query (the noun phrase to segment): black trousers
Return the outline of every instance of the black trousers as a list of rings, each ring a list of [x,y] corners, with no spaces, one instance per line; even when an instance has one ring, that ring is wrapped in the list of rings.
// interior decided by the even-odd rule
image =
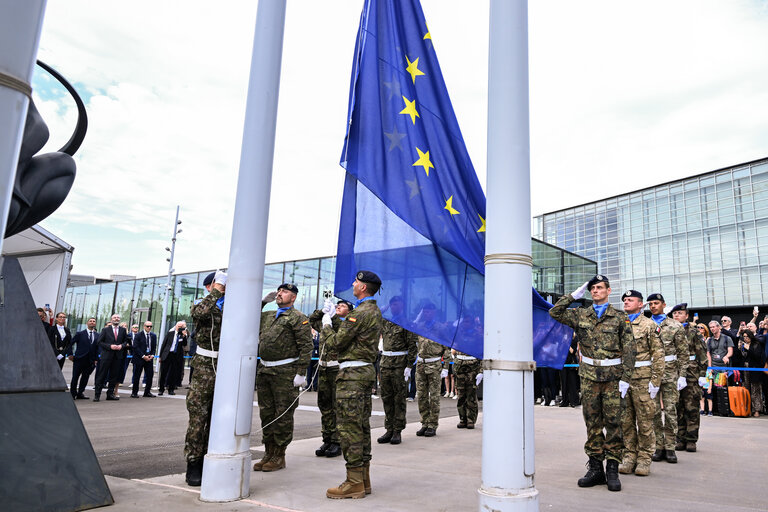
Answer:
[[[579,405],[579,400],[580,382],[578,374],[578,369],[574,368],[565,368],[560,372],[563,402],[564,403],[571,406],[575,406]]]
[[[177,353],[169,353],[167,357],[161,361],[160,376],[158,384],[159,390],[162,392],[167,387],[169,391],[173,391],[177,386],[180,371],[183,364],[183,356]]]
[[[132,391],[132,394],[138,394],[138,391],[141,380],[142,370],[145,374],[145,378],[144,395],[150,395],[154,372],[153,365],[153,360],[147,361],[136,355],[133,359]]]
[[[73,397],[78,395],[82,395],[87,385],[90,376],[94,368],[93,362],[88,358],[83,358],[79,359],[73,359],[73,363],[72,378],[70,384],[70,391]]]
[[[106,360],[102,357],[97,372],[95,382],[95,394],[98,398],[103,388],[108,375],[107,388],[107,396],[112,396],[115,385],[118,383],[120,375],[122,371],[123,363],[123,359],[115,357]]]

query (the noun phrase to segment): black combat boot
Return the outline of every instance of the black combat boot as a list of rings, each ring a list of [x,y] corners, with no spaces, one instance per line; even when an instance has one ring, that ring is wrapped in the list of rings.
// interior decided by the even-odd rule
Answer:
[[[327,451],[328,447],[329,449],[330,443],[324,441],[320,447],[315,452],[316,456],[317,456],[321,457],[326,456]]]
[[[666,455],[664,450],[660,449],[656,449],[652,455],[652,461],[657,462],[658,462],[665,459]]]
[[[591,487],[597,485],[606,484],[606,476],[604,471],[602,462],[594,457],[590,457],[587,464],[588,470],[584,477],[578,480],[578,486],[583,487]]]
[[[426,426],[422,426],[416,433],[417,436],[424,436],[425,432],[426,432],[427,428]]]
[[[609,459],[606,463],[606,468],[605,475],[607,486],[609,491],[621,491],[621,482],[620,484],[618,469],[619,463],[618,461]]]
[[[339,443],[332,443],[334,442],[330,443],[326,451],[325,456],[328,457],[336,457],[340,455],[341,455],[342,451]]]
[[[402,443],[401,442],[401,435],[400,431],[394,431],[391,440],[390,439],[390,444],[394,444],[394,445]]]
[[[386,443],[390,443],[394,433],[392,430],[387,430],[385,434],[381,436],[377,439],[377,443],[382,444]]]
[[[668,463],[677,463],[678,459],[674,450],[665,450],[665,457]]]
[[[192,460],[193,461],[188,461],[187,465],[186,478],[186,482],[188,485],[197,487],[201,485],[203,466],[203,458]]]

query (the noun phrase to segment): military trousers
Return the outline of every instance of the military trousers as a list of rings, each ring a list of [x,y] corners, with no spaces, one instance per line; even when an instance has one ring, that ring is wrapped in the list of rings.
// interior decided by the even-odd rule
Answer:
[[[702,390],[698,383],[698,379],[694,378],[686,378],[687,386],[679,392],[679,398],[677,408],[678,422],[677,441],[686,442],[698,442],[700,422],[700,401],[702,397]]]
[[[676,379],[670,382],[662,382],[660,389],[655,399],[656,409],[654,419],[654,424],[656,449],[674,450],[675,448],[678,427],[677,410],[677,405],[679,398],[679,393],[677,389],[677,384]]]
[[[371,390],[375,379],[349,380],[336,379],[336,404],[338,433],[343,455],[345,459],[347,468],[359,468],[369,463],[371,459],[371,436],[370,419],[372,408]]]
[[[419,412],[421,416],[421,422],[424,427],[436,429],[438,426],[438,422],[440,407],[441,374],[442,366],[441,362],[440,361],[429,363],[418,362],[416,368],[416,383]]]
[[[587,432],[587,440],[584,446],[586,455],[602,461],[606,458],[612,460],[621,461],[623,446],[621,428],[621,399],[618,384],[618,380],[602,382],[594,381],[581,377],[582,407],[583,415]]]
[[[292,440],[294,423],[294,412],[298,404],[299,389],[292,384],[297,371],[293,367],[279,368],[268,368],[260,368],[257,374],[256,381],[258,390],[257,394],[262,431],[262,439],[264,444],[271,444],[281,447],[287,447]]]
[[[211,419],[212,406],[216,375],[211,358],[196,355],[192,364],[196,371],[191,379],[186,399],[186,405],[189,416],[189,421],[185,441],[185,447],[184,451],[185,457],[188,462],[200,459],[207,453]]]
[[[476,376],[483,371],[479,360],[470,362],[462,362],[459,364],[454,364],[456,392],[458,396],[457,401],[457,409],[461,422],[466,422],[475,423],[478,415],[478,406]]]
[[[655,446],[655,433],[653,424],[655,412],[655,404],[649,393],[648,386],[650,379],[646,378],[632,379],[630,389],[623,400],[624,404],[622,412],[622,430],[624,446],[623,459],[650,465],[652,456]]]
[[[401,367],[382,367],[380,370],[380,396],[382,400],[385,414],[385,427],[387,431],[400,431],[404,430],[406,423],[406,413],[407,383],[404,377],[404,372],[405,366]]]
[[[326,367],[320,366],[318,372],[318,380],[317,403],[321,413],[321,429],[323,442],[330,443],[339,443],[337,427],[336,406],[336,381],[339,371],[338,366],[330,367]]]

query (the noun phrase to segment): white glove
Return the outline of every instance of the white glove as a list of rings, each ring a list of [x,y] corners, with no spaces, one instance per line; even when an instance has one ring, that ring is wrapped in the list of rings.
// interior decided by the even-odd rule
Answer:
[[[420,319],[421,320],[423,310],[424,309],[420,310],[413,322],[414,324],[419,323]]]
[[[412,371],[410,367],[406,367],[404,370],[404,375],[405,381],[407,381],[409,380],[411,375],[411,371]]]
[[[698,381],[699,386],[703,388],[706,387],[707,383],[707,381],[706,377],[700,377],[699,376]]]
[[[619,383],[619,387],[621,398],[625,398],[627,391],[629,390],[630,384],[620,379]]]
[[[575,301],[576,300],[581,299],[584,295],[586,291],[588,286],[588,282],[585,282],[585,283],[571,294]]]
[[[322,318],[322,323],[323,327],[331,327],[332,325],[332,317],[327,313],[325,313]]]
[[[661,387],[653,386],[652,382],[649,382],[649,386],[648,388],[651,399],[655,399],[656,396],[660,388]]]
[[[217,283],[223,285],[221,286],[226,286],[227,279],[227,275],[225,272],[218,270],[220,271],[216,271],[216,273],[214,277],[214,283]]]
[[[446,378],[448,375],[448,370],[446,369],[442,369],[441,372],[441,378]]]
[[[293,383],[294,387],[298,387],[303,386],[306,384],[306,380],[305,376],[297,374],[293,379]]]
[[[685,377],[682,376],[678,378],[677,383],[677,390],[679,391],[683,389],[687,386],[687,382]]]
[[[335,313],[335,306],[332,301],[332,300],[328,298],[324,300],[324,304],[322,310],[323,313],[333,316],[333,313]]]
[[[263,297],[262,302],[266,304],[275,300],[277,293],[277,291],[272,291]]]
[[[478,373],[476,377],[476,386],[479,386],[483,379],[483,375],[482,373]]]

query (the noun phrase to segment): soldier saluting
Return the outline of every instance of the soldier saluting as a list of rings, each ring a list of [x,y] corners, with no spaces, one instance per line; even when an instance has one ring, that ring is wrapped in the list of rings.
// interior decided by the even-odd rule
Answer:
[[[580,361],[579,372],[581,383],[583,414],[587,431],[585,451],[589,458],[587,474],[577,482],[581,488],[606,483],[610,491],[621,491],[621,485],[618,475],[618,466],[622,456],[621,411],[621,400],[629,388],[635,360],[635,343],[627,314],[613,308],[607,301],[611,291],[608,278],[598,274],[571,294],[561,297],[549,312],[551,317],[575,330],[579,340]],[[591,291],[593,306],[568,309],[571,303],[583,297],[586,290]],[[603,467],[603,459],[607,459],[605,471]]]

